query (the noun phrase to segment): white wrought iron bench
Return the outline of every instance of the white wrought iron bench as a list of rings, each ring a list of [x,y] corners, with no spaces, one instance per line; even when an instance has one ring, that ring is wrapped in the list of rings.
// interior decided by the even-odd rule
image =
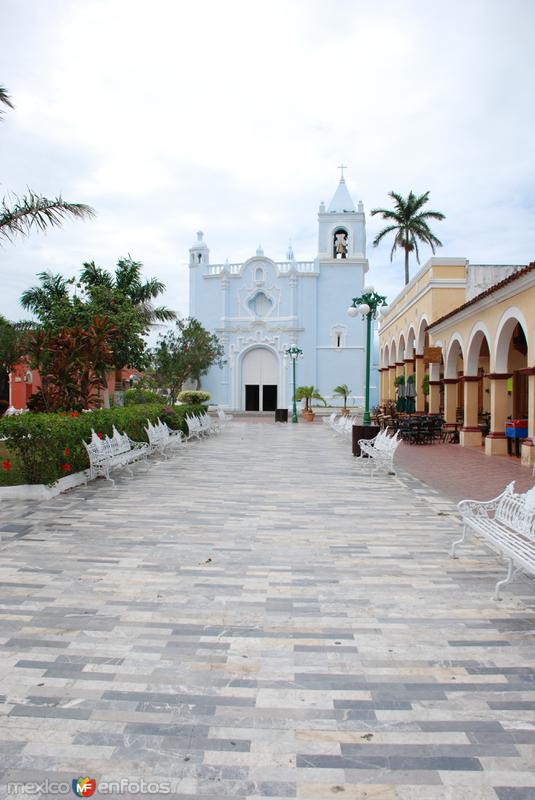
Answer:
[[[342,415],[333,421],[332,428],[333,432],[337,435],[349,437],[352,435],[353,417],[349,416],[344,416]]]
[[[185,418],[187,429],[186,440],[189,441],[194,438],[199,439],[205,435],[198,417],[194,415],[188,416],[188,414]]]
[[[154,426],[148,419],[145,430],[152,450],[158,452],[166,458],[168,457],[165,451],[172,447],[183,444],[183,436],[181,431],[171,429],[159,419]]]
[[[336,418],[339,414],[337,412],[333,412],[327,417],[323,417],[323,423],[327,425],[332,428],[334,425]]]
[[[388,429],[379,432],[373,439],[362,439],[358,441],[361,453],[359,458],[368,463],[370,467],[372,476],[379,469],[383,470],[388,474],[396,474],[393,463],[395,453],[401,441],[398,432],[391,436],[388,435]]]
[[[218,406],[217,411],[220,431],[232,420],[232,415],[227,414],[222,407]]]
[[[205,435],[212,435],[216,433],[220,432],[220,427],[219,422],[213,419],[206,413],[197,418],[200,420],[201,429]]]
[[[121,434],[113,427],[113,437],[106,436],[101,439],[93,429],[92,438],[89,444],[83,441],[84,446],[88,454],[90,464],[89,479],[94,479],[100,476],[104,477],[115,486],[115,482],[110,476],[110,472],[117,469],[125,469],[133,476],[130,465],[137,462],[144,462],[151,451],[149,444],[130,440],[126,433]]]
[[[464,500],[457,504],[462,518],[463,528],[463,536],[452,544],[450,555],[454,559],[457,545],[463,543],[469,530],[479,535],[500,555],[509,563],[506,577],[496,583],[494,599],[500,600],[500,588],[513,580],[521,571],[535,575],[535,487],[523,494],[515,493],[513,480],[499,496],[489,501]]]

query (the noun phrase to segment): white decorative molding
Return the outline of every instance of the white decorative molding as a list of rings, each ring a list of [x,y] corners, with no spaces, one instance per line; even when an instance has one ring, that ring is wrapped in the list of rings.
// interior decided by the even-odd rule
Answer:
[[[231,401],[231,409],[242,409],[243,405],[242,388],[242,379],[241,375],[244,356],[250,351],[258,347],[262,347],[273,353],[277,360],[277,372],[278,376],[277,393],[277,402],[279,407],[285,407],[287,403],[286,398],[285,361],[286,342],[283,343],[280,335],[272,335],[272,331],[267,331],[257,328],[252,334],[238,336],[229,348],[229,356],[228,361],[230,370],[231,390],[232,394]]]
[[[267,320],[273,318],[278,318],[280,307],[281,293],[281,289],[273,284],[269,286],[264,283],[260,288],[254,280],[247,286],[238,288],[237,295],[239,306],[246,312],[248,320],[256,322],[260,320]],[[258,293],[263,293],[272,305],[266,314],[259,318],[250,307],[249,304]]]

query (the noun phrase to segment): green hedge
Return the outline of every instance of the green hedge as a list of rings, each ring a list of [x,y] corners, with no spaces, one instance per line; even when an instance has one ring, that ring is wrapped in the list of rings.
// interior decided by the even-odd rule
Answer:
[[[153,423],[160,416],[171,428],[185,430],[184,416],[204,413],[205,408],[200,406],[180,406],[169,409],[160,404],[147,404],[121,408],[101,409],[79,415],[75,412],[68,414],[29,413],[19,416],[0,419],[0,437],[6,437],[5,446],[18,457],[25,483],[51,485],[63,476],[89,468],[89,461],[81,440],[90,441],[92,429],[103,435],[112,435],[113,424],[121,432],[126,431],[134,441],[148,441],[144,428],[149,418]]]
[[[156,393],[150,390],[133,388],[125,391],[124,396],[124,405],[126,406],[142,404],[162,404],[162,398]]]

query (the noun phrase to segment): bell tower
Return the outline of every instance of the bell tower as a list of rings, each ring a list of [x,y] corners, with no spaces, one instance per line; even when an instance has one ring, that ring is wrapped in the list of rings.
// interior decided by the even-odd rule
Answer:
[[[343,172],[345,167],[341,164],[341,179],[327,210],[324,203],[320,204],[318,216],[319,233],[318,244],[318,257],[320,262],[353,260],[366,261],[366,252],[365,216],[363,203],[359,200],[357,209],[347,188]]]
[[[204,235],[202,231],[197,231],[197,240],[190,249],[190,268],[199,265],[205,265],[209,263],[209,249],[206,243],[203,239]]]

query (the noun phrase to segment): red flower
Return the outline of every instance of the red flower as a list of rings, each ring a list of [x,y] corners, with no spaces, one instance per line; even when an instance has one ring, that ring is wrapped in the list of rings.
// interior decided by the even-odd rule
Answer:
[[[97,433],[97,434],[100,439],[103,439],[103,434],[100,432]]]
[[[67,458],[69,455],[69,448],[67,447],[65,447],[64,453]]]
[[[65,472],[69,472],[71,469],[71,465],[68,463],[64,463],[62,467],[63,471]]]
[[[78,417],[79,415],[77,411],[71,411],[69,415],[72,418]]]
[[[12,465],[10,461],[6,459],[6,460],[3,461],[2,466],[4,471],[8,471],[11,469]]]

